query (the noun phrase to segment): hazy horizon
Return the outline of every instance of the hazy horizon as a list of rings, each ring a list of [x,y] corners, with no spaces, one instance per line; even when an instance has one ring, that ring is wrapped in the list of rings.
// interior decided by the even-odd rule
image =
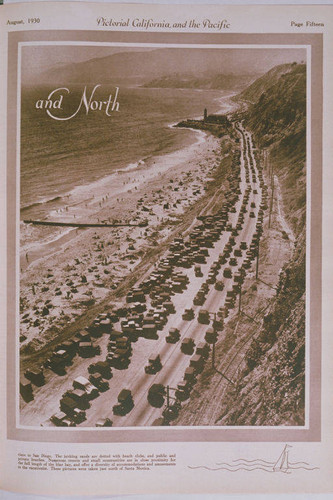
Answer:
[[[217,74],[254,75],[263,74],[276,65],[294,62],[300,62],[306,59],[306,49],[274,48],[187,48],[181,47],[177,48],[143,47],[123,47],[56,45],[45,46],[26,46],[22,48],[22,84],[26,84],[39,82],[44,83],[60,80],[74,82],[82,79],[88,82],[97,78],[122,79],[136,78],[146,80],[177,74],[191,74],[200,76]]]

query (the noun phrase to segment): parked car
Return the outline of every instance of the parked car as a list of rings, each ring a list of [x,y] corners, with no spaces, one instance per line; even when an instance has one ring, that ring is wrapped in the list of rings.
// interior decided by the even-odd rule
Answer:
[[[223,276],[226,278],[232,278],[232,270],[229,268],[225,268],[223,272]]]
[[[196,265],[194,270],[195,272],[195,276],[198,277],[202,277],[203,275],[202,271],[201,270],[201,266],[197,265]]]
[[[202,341],[197,344],[197,345],[195,353],[198,354],[202,355],[205,358],[207,358],[209,354],[210,348],[209,344],[206,342]]]
[[[198,322],[202,324],[209,324],[210,320],[209,313],[206,309],[201,309],[198,314]]]
[[[113,423],[110,418],[105,418],[97,421],[95,425],[97,427],[112,427]]]
[[[214,290],[221,291],[224,289],[224,285],[223,281],[220,280],[216,281],[215,286],[214,288],[216,289]]]
[[[74,389],[79,388],[77,389],[82,389],[87,393],[88,397],[88,399],[92,399],[96,398],[99,394],[97,388],[93,386],[89,380],[82,376],[80,376],[75,379],[74,378],[73,385]]]
[[[190,393],[191,389],[192,388],[190,383],[184,381],[177,384],[177,387],[175,393],[176,398],[180,400],[180,401],[184,401],[188,399],[190,397]]]
[[[157,355],[150,357],[148,361],[148,365],[145,366],[145,373],[150,374],[155,374],[159,371],[161,370],[162,366],[160,355]]]
[[[180,338],[180,334],[179,329],[175,328],[171,328],[169,331],[168,337],[167,335],[166,338],[166,342],[169,343],[176,343]]]
[[[185,310],[182,316],[182,319],[187,321],[191,321],[194,317],[194,312],[192,308],[188,309],[185,309]]]
[[[149,403],[153,406],[159,408],[163,406],[165,400],[166,390],[165,386],[162,384],[153,384],[149,389],[147,397]]]
[[[99,391],[103,392],[109,389],[109,383],[105,380],[102,377],[99,373],[94,373],[89,376],[89,380]]]
[[[184,338],[181,344],[181,351],[185,354],[189,354],[189,355],[193,354],[194,350],[195,344],[194,340],[191,338]]]
[[[163,410],[162,415],[166,421],[170,421],[174,420],[178,417],[179,413],[181,407],[179,401],[176,401],[170,405]]]
[[[62,427],[73,427],[77,425],[62,411],[61,411],[55,414],[50,417],[50,420],[54,425]]]
[[[204,304],[206,297],[205,298],[205,293],[202,291],[200,294],[200,290],[194,298],[193,301],[193,305],[198,305],[200,306]]]
[[[113,408],[113,413],[116,415],[121,415],[121,416],[125,415],[131,411],[134,406],[134,403],[131,391],[127,389],[124,389],[119,393],[118,398],[118,404],[114,405]]]

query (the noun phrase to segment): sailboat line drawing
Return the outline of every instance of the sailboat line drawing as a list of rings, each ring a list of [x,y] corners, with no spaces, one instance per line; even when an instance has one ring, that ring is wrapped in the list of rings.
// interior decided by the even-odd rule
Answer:
[[[320,467],[313,466],[307,462],[302,461],[296,462],[291,462],[289,458],[289,452],[292,447],[291,445],[285,444],[281,453],[276,461],[265,460],[260,458],[249,460],[250,459],[241,458],[233,460],[229,463],[225,462],[219,462],[212,466],[203,465],[193,466],[188,465],[188,469],[205,469],[211,471],[223,471],[236,472],[241,470],[251,472],[251,471],[260,470],[270,473],[281,473],[290,474],[295,471],[300,469],[302,470],[311,471],[318,470]]]
[[[274,472],[282,472],[289,473],[292,472],[288,470],[289,466],[288,461],[289,448],[293,447],[287,444],[286,444],[280,456],[276,462],[273,467]]]

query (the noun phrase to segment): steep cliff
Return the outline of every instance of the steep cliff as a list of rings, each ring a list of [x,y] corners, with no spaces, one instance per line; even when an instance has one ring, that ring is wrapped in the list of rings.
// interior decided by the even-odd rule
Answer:
[[[306,153],[306,68],[304,64],[280,65],[276,71],[272,70],[260,79],[261,94],[255,103],[251,104],[246,115],[246,123],[253,132],[259,146],[268,150],[269,161],[278,177],[281,183],[284,206],[287,218],[296,234],[300,233],[305,224],[306,182],[306,171],[305,167]],[[283,68],[286,72],[281,74]],[[239,96],[243,98],[244,93]]]
[[[294,249],[291,258],[281,271],[276,293],[263,319],[262,327],[250,345],[238,374],[236,385],[229,389],[228,394],[222,404],[222,412],[218,423],[224,425],[304,425],[305,391],[305,258],[306,239],[305,226],[306,200],[306,69],[304,64],[281,65],[270,71],[239,96],[240,99],[252,99],[257,95],[256,101],[250,104],[244,118],[247,126],[253,133],[258,145],[267,149],[268,168],[273,169],[275,188],[280,184],[284,214],[294,233]]]
[[[264,218],[264,230],[260,242],[259,276],[257,281],[253,270],[247,276],[242,288],[242,311],[247,314],[234,313],[226,324],[215,347],[215,368],[208,363],[199,378],[192,396],[177,420],[175,425],[196,425],[203,422],[207,425],[254,426],[305,425],[305,293],[306,229],[306,68],[304,64],[286,64],[272,69],[235,98],[244,105],[235,114],[235,119],[244,121],[245,127],[252,132],[257,147],[257,161],[262,163],[265,181],[268,186],[269,203]]]

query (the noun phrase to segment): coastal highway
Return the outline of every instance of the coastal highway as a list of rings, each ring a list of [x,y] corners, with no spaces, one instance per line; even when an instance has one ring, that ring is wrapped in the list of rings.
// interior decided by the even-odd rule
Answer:
[[[206,263],[200,265],[204,277],[195,277],[194,268],[187,269],[181,268],[182,272],[188,276],[189,282],[185,291],[172,297],[176,312],[170,315],[162,331],[158,332],[159,336],[158,340],[140,338],[132,345],[133,351],[128,368],[123,370],[113,369],[113,378],[109,381],[110,389],[100,394],[86,411],[87,419],[78,427],[94,427],[99,419],[109,417],[113,422],[114,427],[125,426],[147,426],[152,424],[156,418],[160,417],[164,408],[154,408],[147,402],[147,394],[151,384],[160,383],[175,388],[183,379],[185,370],[189,365],[191,356],[182,353],[180,349],[181,341],[174,344],[166,343],[165,338],[171,327],[179,328],[181,338],[192,337],[196,344],[204,339],[208,326],[198,323],[197,318],[198,311],[203,308],[215,314],[224,304],[227,292],[232,288],[233,280],[222,278],[223,270],[230,266],[228,262],[221,267],[217,279],[223,279],[225,286],[223,291],[217,291],[211,284],[203,306],[193,306],[193,300],[201,286],[205,282],[212,263],[218,259],[229,239],[230,232],[225,231],[209,252]],[[36,391],[35,400],[24,407],[21,413],[21,424],[30,426],[40,422],[46,426],[50,425],[49,417],[59,411],[59,403],[63,393],[72,387],[73,380],[80,375],[88,377],[88,366],[93,362],[105,359],[108,339],[105,335],[99,341],[102,353],[94,358],[83,359],[77,356],[73,359],[73,365],[67,368],[67,374],[61,377],[48,370],[46,374],[47,384]],[[250,186],[251,190],[241,231],[235,238],[236,244],[233,248],[238,248],[241,241],[245,241],[249,247],[255,230],[262,196],[254,155],[251,135],[240,128],[243,133],[239,132],[241,153],[240,164],[240,186],[241,194],[235,206],[235,213],[230,212],[228,221],[235,228],[246,189]],[[131,390],[135,407],[125,416],[114,416],[112,409],[117,402],[118,395],[123,388]],[[144,368],[150,357],[159,354],[161,358],[162,368],[156,375],[145,374]],[[191,321],[181,320],[185,308],[193,308],[196,317]],[[255,172],[255,183],[250,171],[248,182],[246,178],[246,169],[249,169],[250,159]],[[244,250],[242,256],[237,258],[237,266],[233,267],[233,274],[239,269],[245,257]],[[249,217],[250,210],[254,212],[255,217]],[[218,336],[221,340],[224,334],[222,330]],[[250,208],[251,201],[255,203],[255,208]],[[205,363],[211,363],[211,355]],[[254,264],[247,274],[253,272]],[[237,298],[235,309],[230,312],[238,309]],[[253,194],[253,189],[257,189],[257,194]],[[174,395],[172,389],[169,394]]]
[[[189,364],[191,356],[182,353],[180,348],[181,340],[175,344],[166,343],[165,338],[170,328],[175,327],[179,329],[181,338],[190,337],[197,343],[203,341],[209,325],[198,323],[197,316],[200,309],[204,308],[210,312],[212,317],[224,304],[228,290],[232,289],[233,280],[223,278],[223,270],[230,266],[228,262],[221,267],[217,280],[223,280],[225,285],[223,291],[218,291],[211,285],[203,306],[193,306],[193,300],[202,283],[206,280],[211,264],[217,260],[230,236],[230,232],[223,232],[222,236],[209,251],[209,256],[206,263],[200,266],[204,276],[200,278],[195,276],[193,268],[182,270],[189,278],[188,288],[181,294],[177,294],[172,298],[177,312],[169,316],[167,324],[159,334],[159,340],[140,339],[133,346],[133,356],[128,369],[123,371],[113,370],[114,376],[110,382],[110,390],[100,395],[92,404],[92,408],[87,411],[87,419],[80,426],[94,426],[98,419],[108,417],[112,419],[114,427],[123,426],[147,426],[152,424],[154,420],[160,417],[165,406],[158,408],[152,407],[147,400],[148,391],[152,384],[157,383],[176,388],[178,383],[183,380],[184,373]],[[237,211],[229,214],[229,221],[234,227],[237,222],[246,188],[250,185],[252,187],[247,207],[254,201],[256,208],[248,209],[244,216],[243,228],[235,238],[236,244],[234,248],[238,248],[241,241],[245,241],[249,247],[256,228],[259,208],[262,197],[262,192],[259,184],[251,136],[247,132],[243,131],[245,138],[240,133],[241,159],[241,180],[240,184],[241,194],[235,207]],[[125,416],[117,416],[112,414],[112,408],[117,402],[117,396],[123,388],[130,389],[132,393],[135,407]],[[148,363],[148,358],[159,353],[163,367],[156,375],[149,375],[144,372],[144,366]],[[182,314],[185,308],[193,307],[195,318],[191,321],[182,321]],[[252,173],[247,183],[245,165],[249,166],[250,158],[254,168],[256,182],[253,182]],[[246,256],[243,250],[242,256],[237,258],[237,266],[232,269],[234,273],[238,270]],[[255,217],[249,217],[250,210],[254,212]],[[206,362],[211,364],[211,354]],[[257,194],[253,194],[253,189],[257,189]],[[174,392],[171,388],[170,394],[172,397]],[[239,306],[236,300],[235,310]],[[219,332],[221,339],[224,332]],[[248,271],[253,272],[253,268]]]

